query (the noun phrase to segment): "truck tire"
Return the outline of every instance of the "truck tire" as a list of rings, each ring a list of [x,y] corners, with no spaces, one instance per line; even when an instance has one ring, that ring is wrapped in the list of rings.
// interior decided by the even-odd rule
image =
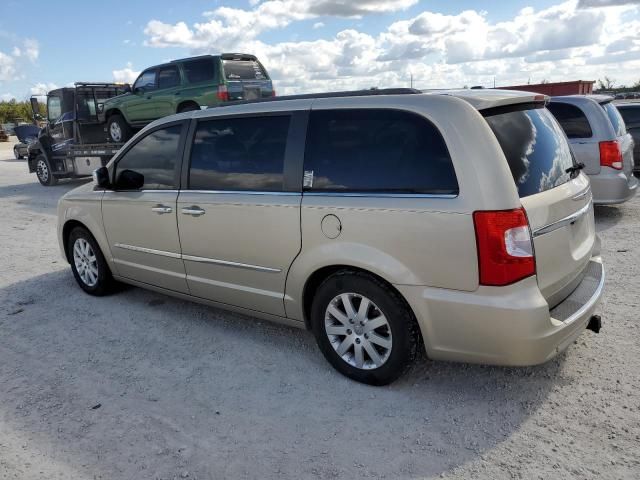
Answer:
[[[36,159],[36,175],[40,183],[44,186],[52,186],[57,184],[57,178],[53,175],[53,171],[50,163],[47,158],[43,155],[39,155]]]
[[[107,122],[107,127],[108,137],[111,142],[118,143],[123,143],[127,141],[131,138],[133,132],[131,127],[126,121],[122,115],[118,114],[115,114],[110,116]]]

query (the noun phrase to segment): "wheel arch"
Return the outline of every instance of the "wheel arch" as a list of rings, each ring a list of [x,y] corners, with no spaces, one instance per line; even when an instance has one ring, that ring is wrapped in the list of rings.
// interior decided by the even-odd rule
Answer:
[[[302,291],[302,304],[303,318],[306,329],[311,329],[310,316],[311,308],[315,294],[322,283],[331,276],[339,272],[350,272],[364,274],[373,278],[385,285],[390,290],[394,292],[404,303],[415,319],[416,315],[408,301],[394,285],[386,279],[379,275],[367,269],[347,264],[337,264],[335,265],[327,265],[317,269],[309,276],[304,284]]]
[[[194,106],[198,108],[196,109],[200,109],[200,106],[196,101],[192,100],[184,100],[179,103],[176,108],[176,113],[180,113],[184,107],[193,105]]]

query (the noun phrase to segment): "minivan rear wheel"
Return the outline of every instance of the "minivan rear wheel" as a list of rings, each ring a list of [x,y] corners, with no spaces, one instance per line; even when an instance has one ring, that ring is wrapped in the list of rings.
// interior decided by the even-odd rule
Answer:
[[[343,271],[330,276],[317,289],[311,308],[311,320],[313,332],[320,349],[331,365],[342,374],[359,382],[374,385],[386,385],[397,379],[412,363],[418,353],[419,335],[416,321],[406,302],[398,294],[377,278],[360,272]]]

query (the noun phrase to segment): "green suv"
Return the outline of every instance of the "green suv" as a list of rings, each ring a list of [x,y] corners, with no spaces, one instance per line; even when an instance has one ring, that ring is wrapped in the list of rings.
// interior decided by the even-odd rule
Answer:
[[[230,101],[255,99],[275,96],[272,82],[262,64],[252,55],[233,53],[234,54],[207,55],[177,60],[164,64],[148,68],[139,75],[130,92],[109,99],[98,106],[100,120],[107,123],[108,140],[119,143],[127,141],[133,134],[135,129],[140,128],[154,120],[172,114],[214,106]]]

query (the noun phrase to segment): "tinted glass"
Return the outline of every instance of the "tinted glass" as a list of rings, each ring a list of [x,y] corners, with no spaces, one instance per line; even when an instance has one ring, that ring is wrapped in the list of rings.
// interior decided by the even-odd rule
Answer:
[[[53,122],[62,115],[61,100],[59,97],[51,96],[47,100],[48,121]]]
[[[95,99],[93,93],[87,92],[77,92],[76,96],[77,100],[77,115],[79,120],[89,121],[96,119],[96,108]]]
[[[570,175],[565,170],[573,165],[571,151],[563,131],[551,113],[544,108],[529,110],[522,110],[489,116],[486,119],[502,148],[510,168],[520,196],[524,197],[548,190],[565,183],[570,180]]]
[[[148,71],[147,72],[143,72],[140,76],[136,81],[134,85],[134,89],[137,88],[143,87],[147,90],[154,89],[156,81],[156,71]]]
[[[140,139],[118,162],[116,168],[116,179],[119,172],[128,169],[144,175],[144,184],[143,189],[149,190],[158,189],[175,189],[174,174],[177,159],[180,134],[182,125],[176,125],[155,131]]]
[[[304,184],[307,189],[323,191],[381,192],[396,193],[435,193],[456,194],[459,189],[451,160],[443,138],[433,124],[416,114],[394,110],[368,110],[340,110],[316,111],[311,113],[305,160],[305,177]]]
[[[200,122],[197,128],[191,154],[191,163],[189,175],[189,188],[199,190],[235,190],[278,191],[283,189],[283,173],[285,152],[290,120],[290,116],[268,116],[213,120]]]
[[[261,65],[256,61],[228,60],[224,60],[223,63],[225,78],[229,80],[263,80],[268,78]]]
[[[547,105],[547,108],[551,111],[562,127],[568,138],[588,138],[593,136],[592,131],[588,119],[582,110],[578,107],[573,105],[562,103],[556,103],[554,102]]]
[[[624,120],[624,121],[627,126],[639,124],[640,122],[640,105],[634,107],[617,107]]]
[[[177,66],[166,68],[160,69],[158,76],[158,88],[162,89],[165,88],[170,88],[180,84]]]
[[[183,63],[183,68],[186,78],[189,83],[197,83],[207,81],[214,81],[214,60],[208,57],[207,59],[195,60]]]
[[[617,136],[621,136],[626,134],[626,127],[623,119],[617,109],[611,102],[602,105],[602,106],[607,114]]]

